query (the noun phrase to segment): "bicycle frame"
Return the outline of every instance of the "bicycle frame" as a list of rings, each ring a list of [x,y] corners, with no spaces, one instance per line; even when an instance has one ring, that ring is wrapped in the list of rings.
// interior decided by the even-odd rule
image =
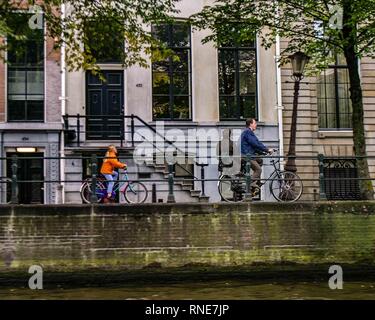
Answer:
[[[271,160],[271,163],[274,168],[273,172],[270,174],[268,178],[260,182],[259,187],[260,188],[264,185],[269,181],[271,181],[276,177],[281,178],[280,172],[281,172],[280,168],[276,165],[280,163],[280,159],[276,161],[275,160]],[[240,179],[243,183],[244,179],[239,178],[231,181],[231,182],[232,187],[235,183],[236,184]],[[219,179],[218,184],[218,186],[220,182],[220,178],[224,175],[221,175]],[[245,189],[242,191],[245,192]],[[271,189],[271,184],[270,187]]]
[[[277,164],[280,163],[280,160],[274,161],[276,160],[271,160],[271,164],[273,165],[274,169],[272,173],[271,173],[267,179],[263,180],[264,181],[260,183],[260,187],[264,185],[269,181],[274,179],[277,175],[278,178],[280,178],[280,172],[281,172],[280,168],[276,167]]]
[[[129,186],[129,188],[134,194],[136,193],[130,183],[129,177],[127,171],[128,170],[124,170],[124,180],[126,181],[121,181],[121,183],[118,179],[114,181],[114,186],[112,191],[112,195],[116,196],[117,192],[118,192],[122,191],[120,189],[126,184],[130,185]],[[102,181],[107,183],[110,181],[108,180],[107,180]],[[106,193],[101,196],[105,197]],[[107,192],[107,190],[104,191]],[[100,193],[102,193],[101,191]]]
[[[126,171],[124,171],[124,175],[125,179],[124,180],[126,181],[121,181],[121,183],[118,179],[115,181],[116,191],[120,191],[121,188],[127,183],[129,183],[129,180],[128,175]]]
[[[270,181],[269,188],[270,192],[275,199],[279,201],[295,201],[299,199],[303,191],[303,185],[300,178],[295,173],[281,170],[279,165],[281,160],[280,159],[276,160],[272,159],[270,162],[274,169],[267,179],[257,179],[257,185],[251,185],[251,189],[260,194],[260,188]],[[222,173],[219,178],[218,184],[219,192],[223,198],[227,201],[231,201],[226,199],[221,192],[221,184],[224,177],[230,182],[230,189],[233,193],[233,197],[235,202],[238,194],[242,198],[242,194],[246,192],[245,181],[245,177],[242,175],[226,176]],[[297,181],[298,193],[294,193],[295,182],[293,184],[289,184],[290,178],[284,178],[284,173],[289,173],[293,176],[293,181]],[[275,195],[274,190],[276,190],[278,186],[282,191],[279,195]],[[275,189],[273,187],[275,179],[276,183]],[[289,193],[291,189],[293,193]],[[281,194],[283,198],[279,198]],[[249,191],[252,193],[254,191]]]

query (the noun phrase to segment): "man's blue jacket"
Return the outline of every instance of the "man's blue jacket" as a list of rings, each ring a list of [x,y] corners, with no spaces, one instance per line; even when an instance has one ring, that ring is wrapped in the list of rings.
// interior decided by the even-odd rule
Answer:
[[[251,155],[255,155],[255,153],[266,152],[268,151],[268,148],[260,142],[252,130],[248,128],[247,128],[242,132],[241,137],[241,153],[244,157],[245,156],[249,154]]]

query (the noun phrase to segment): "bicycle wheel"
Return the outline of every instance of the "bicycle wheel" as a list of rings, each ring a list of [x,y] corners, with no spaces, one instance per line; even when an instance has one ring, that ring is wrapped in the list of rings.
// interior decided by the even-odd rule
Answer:
[[[303,185],[301,180],[299,176],[292,172],[284,171],[285,172],[280,172],[270,184],[270,191],[276,200],[282,202],[292,202],[296,201],[301,197],[303,190]]]
[[[6,204],[7,204],[11,203],[12,189],[12,183],[11,179],[7,178],[3,178],[0,182],[0,199],[1,203]]]
[[[129,182],[125,188],[123,192],[125,200],[129,203],[132,204],[138,204],[143,203],[147,200],[148,192],[146,186],[140,182]]]
[[[232,179],[231,177],[227,175],[223,175],[222,177],[221,175],[218,185],[218,190],[221,197],[224,201],[229,202],[240,202],[244,200],[244,190],[240,181]]]
[[[82,199],[84,203],[91,203],[92,185],[90,180],[88,180],[82,184],[80,192],[81,198]],[[106,187],[103,182],[99,180],[96,184],[96,189],[95,193],[96,201],[97,203],[101,202],[101,201],[106,194]]]

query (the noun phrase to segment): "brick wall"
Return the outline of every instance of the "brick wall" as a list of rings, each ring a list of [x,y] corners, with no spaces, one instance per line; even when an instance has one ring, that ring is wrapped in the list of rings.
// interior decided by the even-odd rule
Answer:
[[[276,265],[286,262],[301,265],[325,263],[357,263],[365,261],[370,265],[374,265],[375,233],[375,217],[345,214],[249,214],[245,213],[189,214],[161,214],[87,215],[44,215],[28,216],[0,215],[0,273],[27,269],[32,264],[42,265],[46,269],[61,271],[76,271],[94,267],[102,270],[135,269],[153,266],[164,268],[190,266],[195,264],[216,267],[254,265],[261,263]]]
[[[366,134],[366,151],[369,156],[375,156],[375,112],[374,108],[375,102],[375,60],[370,58],[364,57],[361,61],[361,75],[363,96],[364,110],[364,119]],[[375,159],[370,159],[368,161],[370,174],[374,178],[375,170]],[[372,182],[375,188],[375,181]]]
[[[61,103],[59,99],[61,92],[61,76],[59,63],[60,57],[60,50],[54,50],[54,40],[51,38],[47,38],[46,45],[46,61],[45,80],[46,84],[45,97],[45,104],[46,110],[47,122],[61,122]]]

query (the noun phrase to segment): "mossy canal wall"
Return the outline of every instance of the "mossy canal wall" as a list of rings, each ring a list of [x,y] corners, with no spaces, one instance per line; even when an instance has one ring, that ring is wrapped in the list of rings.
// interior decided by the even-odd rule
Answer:
[[[176,206],[160,205],[136,207],[109,205],[96,207],[84,206],[34,206],[0,207],[0,282],[14,277],[25,276],[30,265],[41,265],[46,272],[87,277],[95,274],[144,275],[154,277],[165,272],[172,274],[185,274],[222,271],[230,273],[243,272],[278,271],[288,266],[295,270],[308,270],[321,265],[326,273],[328,265],[337,264],[363,268],[371,273],[375,266],[375,214],[373,202],[335,203],[326,203],[283,205],[278,204],[228,205],[180,205]]]

